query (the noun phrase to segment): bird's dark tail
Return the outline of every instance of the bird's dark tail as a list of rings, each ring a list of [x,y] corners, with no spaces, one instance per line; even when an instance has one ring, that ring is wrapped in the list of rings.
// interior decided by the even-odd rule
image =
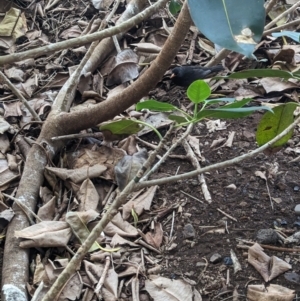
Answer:
[[[208,67],[211,71],[212,72],[218,72],[224,70],[224,67],[222,65],[218,65],[216,66]]]

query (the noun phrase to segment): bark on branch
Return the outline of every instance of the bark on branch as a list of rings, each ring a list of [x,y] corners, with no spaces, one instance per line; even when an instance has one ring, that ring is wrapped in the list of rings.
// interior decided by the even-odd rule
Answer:
[[[183,41],[191,23],[190,17],[186,5],[185,4],[172,32],[156,60],[146,72],[120,95],[115,96],[97,105],[90,110],[85,110],[75,113],[66,113],[55,110],[50,113],[43,127],[36,144],[32,146],[28,155],[16,197],[23,202],[28,207],[35,210],[39,189],[43,182],[43,176],[44,168],[47,164],[48,159],[53,157],[56,152],[63,146],[63,142],[59,141],[52,141],[51,137],[74,133],[97,124],[103,121],[108,120],[126,109],[133,104],[137,102],[152,89],[161,78],[172,62]],[[26,289],[25,285],[28,280],[28,267],[29,257],[28,250],[19,248],[19,240],[14,237],[14,232],[28,226],[28,222],[26,217],[15,204],[14,206],[15,216],[8,228],[5,245],[3,270],[2,277],[2,301],[27,301]],[[9,62],[17,60],[23,60],[27,55],[23,53],[23,57],[6,56],[5,59],[9,58]],[[55,51],[60,50],[56,46],[51,45],[50,51]],[[101,31],[95,40],[106,36]],[[119,28],[117,32],[111,29],[109,34],[115,34],[121,31]],[[70,47],[78,46],[77,42],[67,46]],[[7,62],[1,56],[0,63]],[[135,21],[139,19],[140,14],[135,17]],[[94,38],[89,41],[85,40],[84,44],[92,41]],[[49,48],[42,53],[49,53]],[[125,23],[130,24],[129,28],[132,27],[132,22]],[[163,4],[168,1],[162,0]],[[35,55],[41,55],[40,52]],[[149,12],[149,8],[145,11]]]

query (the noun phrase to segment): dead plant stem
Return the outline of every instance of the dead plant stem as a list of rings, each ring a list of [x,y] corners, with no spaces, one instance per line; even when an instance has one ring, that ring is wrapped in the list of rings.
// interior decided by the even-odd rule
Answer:
[[[7,77],[0,71],[0,79],[1,79],[3,83],[7,84],[7,85],[11,90],[16,97],[20,100],[29,111],[34,119],[37,121],[41,122],[41,120],[40,118],[33,108],[32,109],[28,102],[24,97]]]

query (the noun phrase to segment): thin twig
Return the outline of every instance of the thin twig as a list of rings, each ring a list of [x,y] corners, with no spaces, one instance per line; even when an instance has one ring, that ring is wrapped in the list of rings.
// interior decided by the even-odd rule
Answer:
[[[184,147],[187,154],[187,156],[189,160],[195,169],[197,170],[201,168],[200,164],[195,154],[186,139],[183,139],[182,144]],[[201,185],[202,192],[206,201],[209,203],[213,202],[212,201],[211,195],[209,191],[206,183],[205,178],[203,174],[199,174],[201,175],[198,175],[198,180]]]
[[[230,215],[221,210],[222,209],[217,208],[217,210],[229,218],[236,222],[237,222],[237,219],[236,219]]]
[[[161,158],[151,169],[141,180],[141,182],[149,178],[149,176],[157,170],[162,163],[166,160],[168,156],[182,141],[184,139],[188,136],[192,129],[193,125],[191,124],[190,124],[182,136],[167,150]],[[171,124],[170,128],[166,134],[165,138],[166,137],[167,137],[171,134],[173,127]]]
[[[172,222],[171,227],[169,238],[171,240],[173,233],[174,226],[175,214],[175,210],[173,210],[172,218]]]
[[[202,203],[204,202],[200,200],[200,199],[193,196],[187,193],[182,190],[179,191],[186,195],[193,199],[194,199]]]
[[[15,87],[7,77],[0,71],[0,79],[10,88],[13,93],[24,105],[29,111],[34,119],[37,121],[41,121],[40,117],[38,115],[34,110],[29,104],[27,100],[24,97]]]
[[[160,179],[144,181],[139,183],[136,187],[137,190],[147,187],[169,183],[170,183],[189,178],[196,176],[201,173],[204,173],[236,164],[246,159],[249,159],[262,152],[273,145],[273,144],[279,140],[292,130],[294,129],[296,125],[300,122],[300,116],[283,131],[278,135],[267,143],[260,147],[250,152],[234,158],[229,160],[228,160],[215,164],[196,170],[179,175]]]
[[[219,64],[222,60],[228,56],[228,55],[231,51],[224,48],[216,55],[204,66],[209,67]]]
[[[271,11],[274,6],[278,1],[279,0],[270,0],[269,2],[265,4],[265,6],[266,14],[267,14]]]
[[[263,37],[264,36],[268,35],[274,32],[280,31],[287,28],[288,27],[292,27],[292,26],[300,24],[300,19],[296,19],[296,20],[290,22],[274,28],[267,30],[266,29],[263,33]]]
[[[110,261],[110,257],[108,256],[106,256],[105,260],[105,264],[102,274],[96,287],[94,291],[97,296],[99,294],[102,287],[105,281],[106,276],[107,278],[108,269],[109,271]]]
[[[97,132],[95,133],[82,133],[66,135],[53,137],[51,139],[52,141],[65,140],[74,139],[90,137],[97,138],[103,138],[103,134],[101,132]]]
[[[300,6],[300,1],[298,1],[288,9],[286,10],[274,19],[264,27],[264,30],[268,30],[269,29],[279,21],[285,16],[287,15],[299,6]]]
[[[4,196],[9,198],[15,202],[26,215],[31,225],[34,225],[35,223],[32,219],[30,215],[30,214],[40,222],[43,221],[29,208],[20,200],[14,197],[2,192],[2,193]]]

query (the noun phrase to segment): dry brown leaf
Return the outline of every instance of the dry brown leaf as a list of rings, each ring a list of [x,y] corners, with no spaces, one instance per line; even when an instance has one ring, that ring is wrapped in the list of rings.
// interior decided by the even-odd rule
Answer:
[[[81,185],[79,190],[76,194],[77,197],[80,202],[79,206],[78,211],[86,211],[90,209],[95,210],[97,209],[98,204],[99,200],[99,196],[97,191],[93,183],[90,179],[86,179]]]
[[[275,78],[265,77],[267,78],[262,78],[260,81],[260,83],[263,87],[265,89],[266,93],[275,92],[281,92],[290,89],[294,88],[298,88],[300,87],[296,84],[289,81],[281,81],[283,80],[279,78]]]
[[[270,274],[268,282],[274,279],[278,276],[282,274],[291,269],[292,269],[292,266],[283,260],[275,256],[272,256],[270,259]]]
[[[162,243],[163,239],[163,232],[161,223],[155,222],[154,223],[154,227],[153,231],[148,231],[144,237],[144,238],[148,244],[149,244],[154,247],[154,248],[159,249]]]
[[[44,276],[45,272],[44,266],[41,260],[41,258],[40,254],[37,254],[35,261],[36,266],[34,272],[33,280],[33,284],[37,285],[42,281],[43,281]]]
[[[248,262],[253,265],[255,269],[259,272],[265,281],[267,282],[269,278],[269,265],[270,257],[266,254],[263,252],[263,248],[258,244],[256,243],[251,247],[249,248],[248,253]]]
[[[65,30],[60,34],[60,38],[64,39],[75,38],[80,36],[82,32],[81,28],[77,25],[74,26],[69,28]]]
[[[120,63],[116,66],[114,68],[109,74],[106,81],[106,85],[109,86],[115,85],[119,85],[134,79],[138,77],[139,73],[138,70],[138,66],[136,63],[130,62],[123,62],[125,63]]]
[[[175,280],[154,275],[150,275],[149,278],[145,282],[145,288],[150,295],[154,300],[175,301],[193,301],[193,293],[192,286],[183,280]]]
[[[77,237],[81,244],[86,240],[90,233],[90,232],[87,226],[88,222],[93,221],[99,216],[99,214],[93,210],[87,210],[89,211],[81,212],[68,212],[66,215],[66,221],[70,226],[72,230],[74,235]],[[91,252],[97,250],[100,248],[99,244],[95,241],[89,250],[89,252]]]
[[[61,259],[56,259],[53,261],[49,259],[47,264],[45,264],[45,274],[47,278],[48,279],[44,278],[44,280],[48,286],[49,285],[52,284],[60,274],[65,268],[68,264],[69,260],[66,258],[59,258]]]
[[[80,277],[79,277],[78,273],[74,273],[64,285],[64,287],[57,300],[59,301],[72,300],[79,300],[79,298],[82,292],[82,288],[83,284]]]
[[[53,174],[58,177],[62,180],[66,181],[67,180],[71,181],[75,183],[80,183],[84,181],[85,179],[98,177],[103,174],[103,172],[107,169],[104,165],[99,164],[89,167],[84,167],[76,169],[71,169],[73,170],[63,168],[47,167],[45,168],[48,172]]]
[[[0,117],[0,134],[4,134],[10,127],[10,125],[1,115]]]
[[[100,164],[105,166],[108,169],[100,176],[107,180],[114,180],[114,173],[113,169],[115,164],[126,154],[123,150],[102,145],[100,148],[94,145],[92,146],[88,146],[80,147],[76,152],[68,153],[67,158],[70,169],[80,168],[84,166],[92,166]]]
[[[54,217],[56,212],[55,213],[56,201],[56,197],[52,197],[52,199],[50,200],[45,204],[41,207],[39,209],[37,214],[41,220],[45,221],[49,221],[53,220]]]
[[[266,172],[256,171],[255,174],[258,178],[259,177],[264,180],[267,181],[267,179],[265,173]]]
[[[25,74],[21,69],[14,67],[10,67],[12,68],[6,69],[4,71],[8,78],[18,82],[23,82],[25,78]]]
[[[138,152],[138,150],[135,136],[133,135],[130,136],[124,140],[119,142],[118,147],[122,148],[128,155],[133,155],[133,154]]]
[[[249,248],[248,253],[248,262],[253,265],[255,269],[259,272],[265,281],[268,282],[275,278],[281,274],[292,268],[291,265],[275,256],[270,257],[266,254],[263,252],[263,248],[258,244],[256,243],[251,247]]]
[[[116,234],[115,234],[112,239],[110,243],[110,245],[114,248],[118,246],[127,245],[131,246],[132,247],[140,247],[140,245],[134,243],[121,237],[120,235]]]
[[[22,116],[21,105],[21,103],[19,102],[14,102],[12,103],[4,103],[3,106],[5,111],[4,116],[5,120],[6,119],[10,117],[18,117]]]
[[[118,277],[125,277],[135,275],[137,274],[138,270],[140,271],[140,268],[139,270],[138,268],[138,264],[137,266],[129,265],[125,270],[119,273],[118,272]]]
[[[146,191],[142,194],[132,199],[125,204],[123,206],[123,213],[122,215],[124,220],[126,220],[131,216],[132,208],[139,217],[144,211],[145,210],[150,210],[151,205],[158,186],[157,185],[151,187]]]
[[[106,85],[110,86],[113,85],[118,85],[134,79],[139,75],[137,62],[138,64],[138,58],[136,54],[133,50],[129,49],[125,49],[118,53],[116,57],[109,73],[106,81]]]
[[[249,285],[247,291],[247,299],[250,301],[275,301],[273,300],[280,301],[292,301],[295,297],[295,291],[276,284],[270,284],[270,285],[266,287],[265,285]]]
[[[12,171],[9,169],[7,160],[3,159],[0,159],[0,190],[2,190],[1,186],[5,183],[7,184],[8,183],[11,181],[16,179],[19,175],[19,173],[17,172]]]
[[[58,221],[45,221],[31,226],[19,231],[15,231],[15,237],[27,239],[20,243],[20,247],[24,248],[41,247],[65,247],[71,237],[72,232],[69,226],[66,222]]]
[[[117,183],[119,187],[120,191],[122,191],[131,180],[136,176],[138,171],[142,167],[148,156],[146,149],[142,149],[142,150],[136,153],[131,156],[127,155],[122,158],[116,165],[114,171],[115,169],[115,175]]]
[[[104,230],[104,233],[109,236],[113,236],[116,234],[118,234],[123,237],[135,237],[139,234],[138,233],[135,227],[130,224],[126,221],[123,220],[120,213],[118,213],[113,219],[112,221],[108,223]]]

